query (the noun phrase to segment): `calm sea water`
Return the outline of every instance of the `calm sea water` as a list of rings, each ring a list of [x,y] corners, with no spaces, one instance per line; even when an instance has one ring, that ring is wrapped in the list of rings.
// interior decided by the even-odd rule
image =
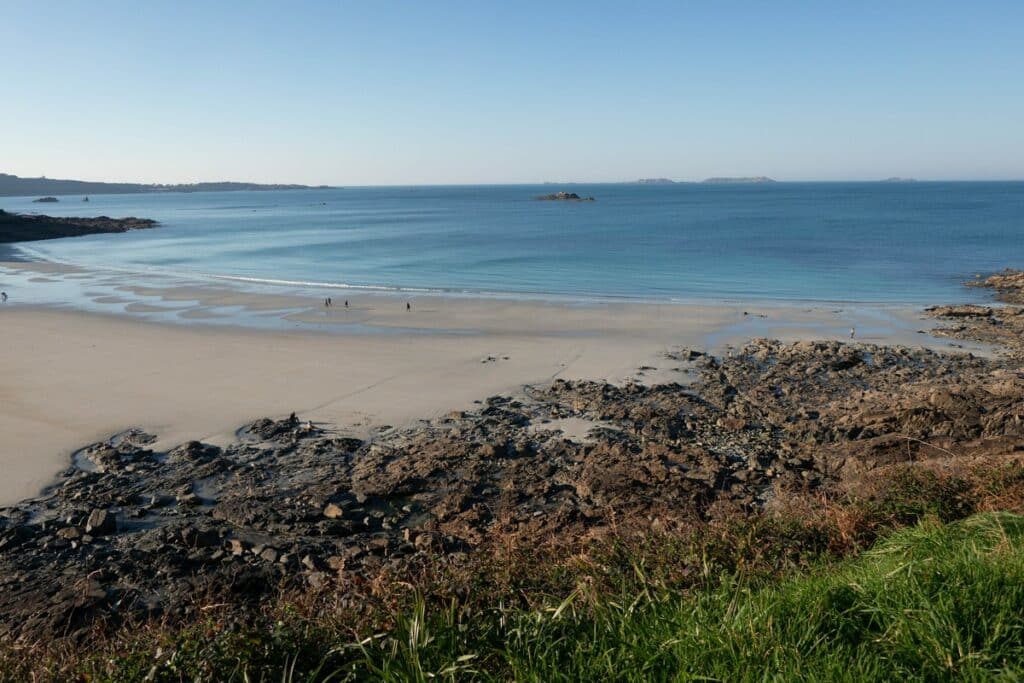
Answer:
[[[598,200],[584,203],[540,202],[532,198],[562,186],[504,186],[353,188],[333,190],[91,196],[88,204],[67,196],[58,204],[32,204],[30,198],[0,198],[0,208],[63,215],[143,216],[161,220],[159,229],[116,235],[99,235],[22,245],[30,255],[91,267],[335,286],[589,297],[630,297],[659,300],[754,299],[923,303],[969,298],[961,283],[979,273],[1024,265],[1024,183],[921,183],[905,184],[865,183],[781,183],[770,185],[602,185],[565,187]]]

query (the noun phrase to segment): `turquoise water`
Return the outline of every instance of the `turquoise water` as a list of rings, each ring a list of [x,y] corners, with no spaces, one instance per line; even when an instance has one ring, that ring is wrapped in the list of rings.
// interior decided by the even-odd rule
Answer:
[[[972,295],[960,284],[978,273],[1024,265],[1024,183],[921,183],[903,184],[867,183],[784,183],[748,186],[668,185],[573,185],[564,188],[598,199],[592,203],[537,202],[532,198],[563,186],[503,186],[352,188],[332,190],[91,196],[88,204],[67,196],[58,204],[32,204],[30,198],[0,198],[0,208],[63,215],[143,216],[161,220],[159,229],[116,235],[100,235],[19,245],[28,255],[95,268],[204,277],[216,276],[282,284],[579,297],[621,297],[654,300],[748,300],[752,299],[919,303],[962,300]]]

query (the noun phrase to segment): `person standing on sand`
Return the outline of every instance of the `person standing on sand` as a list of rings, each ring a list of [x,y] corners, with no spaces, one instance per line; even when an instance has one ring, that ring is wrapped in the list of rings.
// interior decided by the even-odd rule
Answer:
[[[409,311],[411,310],[411,306],[409,302],[407,302],[406,307],[407,311]]]
[[[852,340],[855,336],[856,331],[855,327],[851,327],[850,330],[850,337]]]
[[[8,296],[6,292],[0,292],[0,301],[4,302],[4,303],[8,300]]]
[[[345,300],[344,303],[344,307],[347,308],[349,307],[349,303],[348,300]]]

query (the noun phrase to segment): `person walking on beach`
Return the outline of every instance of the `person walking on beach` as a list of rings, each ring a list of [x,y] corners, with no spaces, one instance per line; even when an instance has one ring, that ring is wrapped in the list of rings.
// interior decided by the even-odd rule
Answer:
[[[344,307],[347,308],[349,307],[349,303],[348,300],[345,300],[344,303]]]
[[[856,333],[855,327],[851,327],[850,330],[850,337],[852,340],[855,336],[855,332]]]
[[[409,311],[411,310],[411,306],[409,302],[408,303],[407,301],[406,306],[407,311]]]
[[[4,302],[4,303],[8,300],[8,296],[6,292],[4,291],[5,292],[0,292],[0,301]]]

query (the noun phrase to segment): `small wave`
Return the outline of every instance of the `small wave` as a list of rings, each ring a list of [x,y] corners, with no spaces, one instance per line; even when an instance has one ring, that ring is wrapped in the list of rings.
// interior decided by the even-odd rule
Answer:
[[[466,291],[438,288],[409,287],[374,285],[366,285],[343,283],[280,279],[204,273],[197,273],[200,277],[204,277],[219,280],[235,281],[255,284],[259,284],[337,289],[429,293],[445,293]]]

